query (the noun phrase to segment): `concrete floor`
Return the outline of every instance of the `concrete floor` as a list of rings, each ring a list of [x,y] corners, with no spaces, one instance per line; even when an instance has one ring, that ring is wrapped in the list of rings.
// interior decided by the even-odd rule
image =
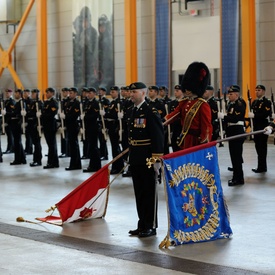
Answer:
[[[13,160],[13,155],[3,155],[4,162],[0,164],[0,242],[1,246],[0,269],[0,274],[135,274],[275,274],[275,220],[274,216],[275,202],[275,147],[271,137],[268,152],[268,172],[264,174],[254,174],[250,169],[256,167],[256,156],[253,142],[247,140],[244,145],[244,157],[245,185],[237,187],[228,187],[227,182],[231,177],[231,173],[226,168],[231,165],[227,145],[218,148],[221,177],[224,193],[229,209],[233,234],[231,239],[179,246],[161,250],[157,247],[167,234],[167,215],[163,184],[159,186],[159,226],[156,236],[143,239],[128,236],[129,229],[135,229],[137,219],[131,178],[124,178],[120,176],[112,183],[110,193],[107,213],[105,218],[70,224],[66,224],[62,227],[46,224],[17,223],[16,218],[21,215],[25,220],[35,221],[35,217],[43,217],[47,215],[44,211],[59,201],[73,189],[90,176],[79,171],[65,171],[65,167],[69,165],[69,159],[60,159],[60,168],[56,169],[44,170],[40,167],[28,167],[30,165],[10,166],[9,162]],[[6,149],[6,137],[1,135],[2,149]],[[43,139],[43,153],[47,152],[47,147]],[[88,160],[82,160],[83,168],[88,165]],[[32,162],[32,156],[27,156],[28,163]],[[42,164],[46,164],[45,157]]]

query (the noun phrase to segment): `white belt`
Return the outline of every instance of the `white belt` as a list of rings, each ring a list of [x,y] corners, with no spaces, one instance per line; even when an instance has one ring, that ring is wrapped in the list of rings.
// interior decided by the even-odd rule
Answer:
[[[236,126],[237,125],[244,126],[244,121],[239,121],[235,123],[227,123],[228,126]]]

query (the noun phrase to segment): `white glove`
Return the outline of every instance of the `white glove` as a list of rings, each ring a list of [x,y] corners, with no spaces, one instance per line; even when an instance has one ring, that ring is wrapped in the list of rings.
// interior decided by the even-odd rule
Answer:
[[[255,116],[253,112],[248,112],[248,118],[254,118]]]
[[[275,119],[275,113],[272,114],[272,119]]]
[[[161,162],[157,162],[153,164],[154,170],[157,175],[159,175],[161,166]]]
[[[21,110],[21,116],[26,116],[26,111],[25,110]]]
[[[101,116],[104,116],[105,115],[105,111],[104,110],[100,110],[99,112]]]
[[[218,119],[224,119],[224,115],[225,117],[224,113],[220,112],[218,112],[218,116],[217,114]]]
[[[122,113],[124,112],[118,112],[117,115],[119,119],[122,119],[124,114]]]
[[[80,117],[83,122],[85,115],[85,114],[81,114]]]
[[[36,113],[36,117],[39,118],[41,117],[41,112],[39,111],[37,112]]]
[[[65,116],[64,112],[61,112],[60,114],[60,118],[64,120],[66,116]]]
[[[270,126],[268,126],[263,129],[265,130],[264,134],[268,135],[272,134],[273,128]]]
[[[6,110],[5,109],[1,110],[2,117],[3,116],[7,115],[6,114]]]

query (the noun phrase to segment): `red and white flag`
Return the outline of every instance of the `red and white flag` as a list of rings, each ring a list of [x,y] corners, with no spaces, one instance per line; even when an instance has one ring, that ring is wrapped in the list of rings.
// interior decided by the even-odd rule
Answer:
[[[95,218],[100,218],[105,216],[107,207],[109,191],[109,173],[108,164],[107,164],[85,181],[81,184],[65,197],[55,205],[59,212],[60,217],[54,216],[48,216],[44,218],[35,218],[38,220],[45,222],[61,225],[65,223],[68,223],[81,220]]]

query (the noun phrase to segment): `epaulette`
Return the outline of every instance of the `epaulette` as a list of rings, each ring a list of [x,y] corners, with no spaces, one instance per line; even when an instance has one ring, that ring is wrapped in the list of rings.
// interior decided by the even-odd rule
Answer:
[[[207,103],[207,101],[206,100],[202,98],[199,98],[197,99],[203,102]]]

